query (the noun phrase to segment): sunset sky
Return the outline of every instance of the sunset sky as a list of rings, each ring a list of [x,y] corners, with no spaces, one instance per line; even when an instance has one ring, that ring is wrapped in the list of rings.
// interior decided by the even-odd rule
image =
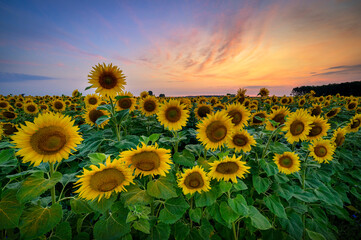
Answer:
[[[39,1],[0,0],[0,94],[53,95],[70,95],[75,88],[85,94],[93,93],[94,90],[83,91],[89,85],[87,76],[93,66],[99,63],[112,63],[120,67],[127,77],[126,90],[136,95],[145,90],[152,90],[155,95],[163,93],[167,96],[204,95],[234,93],[241,87],[248,89],[247,95],[255,95],[261,87],[267,87],[272,95],[289,95],[293,87],[304,85],[318,85],[361,80],[361,1],[311,0],[227,1],[210,0],[206,1],[183,0],[159,1]]]

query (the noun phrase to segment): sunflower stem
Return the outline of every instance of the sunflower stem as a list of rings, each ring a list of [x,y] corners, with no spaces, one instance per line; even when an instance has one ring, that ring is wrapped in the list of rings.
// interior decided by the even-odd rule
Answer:
[[[111,97],[112,96],[109,96],[111,108],[111,119],[113,122],[115,130],[116,136],[118,141],[120,141],[120,132],[119,125],[116,120],[115,107],[115,105]]]
[[[52,204],[55,204],[56,202],[55,189],[55,185],[51,188],[51,192]],[[51,163],[49,162],[50,175],[50,179],[53,176],[54,172],[54,167],[53,163]]]
[[[194,209],[193,208],[193,195],[190,199],[190,210]],[[190,229],[192,229],[193,222],[192,221],[191,216],[190,218]]]
[[[310,151],[308,151],[305,158],[304,163],[304,168],[302,178],[302,188],[304,192],[305,189],[305,183],[307,167],[307,163],[308,157],[310,153]],[[304,229],[305,229],[305,224],[306,216],[304,212],[302,216],[302,221]],[[305,202],[303,202],[303,205],[307,207]],[[303,236],[305,236],[305,234],[303,231]]]
[[[262,154],[262,158],[263,160],[265,156],[268,149],[270,143],[275,133],[279,130],[282,125],[281,123],[272,133],[269,138],[267,142],[266,146],[263,151]]]
[[[234,238],[236,240],[238,239],[236,231],[235,222],[232,222],[232,226]]]

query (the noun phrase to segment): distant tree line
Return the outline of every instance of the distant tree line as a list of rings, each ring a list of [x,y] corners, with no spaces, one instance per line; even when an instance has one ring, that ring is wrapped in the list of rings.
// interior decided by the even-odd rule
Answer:
[[[310,92],[312,90],[316,92],[316,96],[336,95],[338,93],[342,96],[351,96],[349,95],[357,96],[361,96],[361,81],[356,81],[354,82],[348,82],[337,84],[331,84],[319,86],[304,86],[293,88],[291,94],[292,95],[296,96],[303,95]]]

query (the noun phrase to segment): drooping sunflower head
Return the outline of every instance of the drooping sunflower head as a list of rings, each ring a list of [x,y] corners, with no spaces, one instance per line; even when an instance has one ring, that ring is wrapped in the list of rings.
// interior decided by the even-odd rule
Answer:
[[[267,113],[264,111],[259,111],[252,114],[251,122],[251,125],[263,125],[265,122],[267,117]]]
[[[95,92],[103,96],[107,95],[112,97],[124,91],[126,83],[125,79],[126,79],[125,75],[124,75],[122,70],[120,70],[117,66],[110,64],[106,65],[104,62],[103,64],[99,64],[93,67],[89,75],[88,74],[89,79],[89,83],[92,84],[92,88],[96,88]]]
[[[89,94],[85,97],[84,101],[87,106],[98,106],[100,103],[100,99],[99,95],[95,94]]]
[[[143,114],[147,116],[150,116],[155,114],[158,112],[159,106],[158,100],[153,96],[148,96],[144,98],[140,101],[140,109]]]
[[[313,116],[312,119],[311,128],[309,133],[306,137],[310,140],[314,140],[319,139],[327,135],[327,132],[330,127],[330,124],[326,122],[328,121],[322,117],[318,116]]]
[[[329,119],[335,117],[341,110],[341,108],[339,107],[335,108],[333,108],[325,114],[325,117]]]
[[[122,160],[125,161],[127,168],[129,165],[131,169],[135,171],[136,176],[140,175],[142,176],[153,175],[151,176],[158,175],[165,176],[168,172],[170,168],[170,164],[172,163],[170,159],[170,150],[162,148],[158,148],[158,145],[152,146],[147,146],[142,142],[142,146],[135,149],[124,151],[120,155]]]
[[[23,156],[22,162],[29,162],[37,166],[42,162],[48,162],[52,163],[59,162],[63,159],[67,159],[70,153],[82,140],[82,138],[78,132],[79,128],[74,125],[74,121],[69,116],[65,116],[60,114],[47,113],[45,114],[41,114],[35,118],[33,123],[29,122],[24,122],[27,124],[20,127],[22,128],[11,137],[15,145],[20,150],[15,154]]]
[[[259,95],[262,97],[267,97],[269,94],[270,93],[268,89],[266,88],[261,88],[259,92]]]
[[[63,112],[65,110],[66,106],[65,102],[61,100],[54,100],[52,104],[52,109],[56,112]]]
[[[17,113],[13,111],[7,110],[1,112],[1,117],[7,120],[13,120],[17,118]]]
[[[204,145],[206,149],[216,149],[220,147],[227,142],[231,135],[233,131],[233,125],[231,119],[225,111],[220,111],[213,114],[209,115],[202,122],[197,125],[198,130],[197,139]]]
[[[356,101],[351,101],[345,105],[346,109],[350,111],[353,110],[355,110],[357,108],[358,104],[358,102]]]
[[[246,126],[250,116],[250,112],[247,108],[242,105],[238,103],[233,103],[235,104],[229,104],[226,106],[226,110],[227,114],[232,120],[233,125],[235,129],[241,129]]]
[[[108,120],[107,120],[102,123],[98,125],[97,124],[96,122],[100,117],[108,115],[106,114],[108,113],[104,110],[99,110],[98,111],[97,106],[89,106],[83,116],[83,119],[84,117],[86,123],[92,126],[97,126],[100,128],[104,128],[104,126],[110,121]]]
[[[210,170],[208,174],[211,178],[216,179],[219,181],[222,180],[226,181],[230,181],[230,180],[235,183],[237,182],[237,177],[241,179],[245,178],[244,175],[249,172],[250,167],[246,166],[246,162],[242,161],[241,160],[242,156],[237,158],[234,154],[232,157],[228,157],[228,156],[221,160],[215,161],[211,163],[209,163],[211,167]]]
[[[181,174],[179,179],[178,182],[178,186],[183,189],[182,190],[184,195],[190,194],[194,194],[196,192],[200,193],[209,191],[210,189],[210,180],[206,173],[201,167],[197,166],[196,166],[191,169],[187,169],[184,173]]]
[[[320,139],[312,142],[312,145],[309,146],[310,154],[314,159],[316,161],[320,163],[329,163],[333,158],[332,154],[333,156],[336,147],[330,140],[326,140]]]
[[[356,132],[360,129],[361,125],[361,114],[356,114],[350,121],[350,122],[347,126],[347,128],[346,126],[347,131],[352,132]]]
[[[273,159],[273,160],[276,164],[277,165],[280,172],[287,174],[291,174],[300,170],[300,163],[299,158],[297,154],[292,152],[285,152],[282,154],[278,154],[276,153]]]
[[[247,91],[247,89],[243,88],[239,88],[237,91],[236,97],[239,98],[243,97],[244,98]]]
[[[285,123],[285,117],[289,115],[290,113],[290,112],[289,108],[282,106],[275,110],[272,110],[272,113],[268,116],[266,125],[266,129],[272,131],[274,130],[279,126]],[[279,124],[276,127],[272,121],[273,121],[275,122]],[[273,120],[271,121],[269,120]]]
[[[34,115],[36,115],[39,111],[38,105],[34,103],[26,103],[24,106],[24,111],[29,114]]]
[[[120,96],[124,96],[124,97],[117,100],[116,103],[116,110],[119,111],[129,109],[129,112],[133,111],[135,109],[136,101],[132,94],[129,92],[126,92]]]
[[[288,118],[285,123],[285,125],[282,129],[287,132],[284,137],[286,137],[288,142],[292,143],[294,142],[303,141],[307,140],[307,135],[308,135],[310,130],[311,130],[312,119],[311,117],[305,109],[299,109],[295,111],[297,112],[292,113]]]
[[[79,197],[83,198],[87,200],[97,200],[99,201],[103,198],[107,199],[114,193],[119,193],[123,191],[126,191],[125,186],[130,185],[133,181],[134,177],[131,170],[126,166],[118,160],[111,162],[110,157],[108,157],[105,164],[99,164],[99,168],[95,165],[91,165],[90,168],[91,170],[84,169],[83,174],[78,176],[79,180],[75,184],[75,188],[79,187],[80,188],[74,192],[79,193]]]
[[[344,142],[346,138],[347,130],[344,128],[337,128],[339,129],[335,130],[331,139],[331,142],[334,143],[335,146],[338,147],[342,146],[342,145]]]
[[[231,138],[229,138],[227,142],[227,146],[230,148],[234,148],[235,150],[235,152],[239,152],[242,150],[243,152],[247,152],[251,151],[251,147],[256,145],[256,142],[252,135],[251,135],[244,129],[242,130],[234,131],[231,136]]]
[[[207,117],[207,115],[212,113],[213,109],[211,105],[208,105],[204,103],[199,103],[195,109],[194,112],[197,119],[200,120],[206,117]]]
[[[157,114],[157,117],[160,123],[166,128],[172,131],[177,131],[182,129],[182,127],[186,126],[187,122],[187,120],[189,117],[189,111],[187,110],[185,105],[179,103],[181,102],[177,100],[171,100],[168,102],[162,103]]]

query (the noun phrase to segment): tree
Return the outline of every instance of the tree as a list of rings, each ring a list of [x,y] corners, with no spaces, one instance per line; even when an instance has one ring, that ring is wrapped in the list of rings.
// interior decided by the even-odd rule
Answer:
[[[160,95],[159,93],[159,97],[165,97],[165,94],[161,93]]]

